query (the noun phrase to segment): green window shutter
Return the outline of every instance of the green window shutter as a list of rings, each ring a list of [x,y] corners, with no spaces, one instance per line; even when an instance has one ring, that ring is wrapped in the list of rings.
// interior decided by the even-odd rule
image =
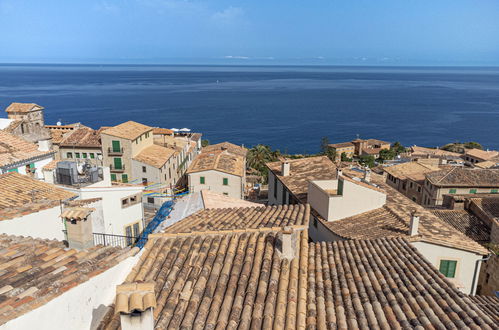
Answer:
[[[82,153],[82,158],[87,158],[87,153]]]
[[[120,141],[113,140],[112,143],[112,151],[115,152],[119,152],[121,151],[120,142]]]
[[[121,158],[114,158],[114,168],[117,169],[122,169],[122,162]]]
[[[72,153],[71,152],[67,152],[67,156],[66,154],[67,158],[72,158]]]
[[[18,173],[18,170],[19,169],[16,168],[8,170],[8,172],[14,172]]]
[[[228,178],[223,178],[223,185],[228,185]]]
[[[343,187],[344,181],[342,180],[338,180],[338,184],[337,193],[338,195],[342,195],[343,193]]]
[[[454,189],[450,189],[449,192],[451,194],[455,194],[457,190],[458,189],[452,188]]]
[[[116,178],[116,174],[111,174],[111,180],[113,181],[117,181]]]
[[[29,166],[31,169],[35,168],[35,164],[34,163],[30,163]]]
[[[491,193],[495,193],[493,194],[498,193],[498,189],[491,189]]]
[[[80,158],[80,153],[76,152],[75,154],[75,158]]]
[[[477,190],[478,189],[470,189],[469,193],[472,194],[476,194]]]
[[[439,271],[446,277],[450,278],[454,278],[455,276],[457,261],[451,260],[441,260],[440,262]]]
[[[202,176],[200,178],[200,184],[205,184],[205,178],[206,177]]]
[[[91,159],[94,159],[95,158],[95,154],[93,153],[89,153]]]
[[[122,174],[122,181],[123,183],[127,183],[128,181],[128,175],[126,174]]]

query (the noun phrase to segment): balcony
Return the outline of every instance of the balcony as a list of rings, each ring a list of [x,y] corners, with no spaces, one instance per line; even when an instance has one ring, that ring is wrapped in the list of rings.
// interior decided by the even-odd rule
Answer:
[[[118,156],[123,155],[123,148],[116,149],[114,148],[109,147],[108,150],[108,155],[111,156]]]
[[[110,171],[116,173],[121,173],[125,171],[125,165],[121,165],[121,167],[118,167],[120,168],[113,166],[115,165],[110,165]]]

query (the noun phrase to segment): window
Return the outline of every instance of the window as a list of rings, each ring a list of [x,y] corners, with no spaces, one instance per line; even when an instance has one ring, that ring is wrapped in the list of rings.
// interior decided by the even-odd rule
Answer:
[[[115,152],[120,152],[121,150],[120,141],[113,140],[112,143],[112,151]]]
[[[343,184],[344,184],[343,180],[338,180],[337,193],[339,195],[343,195]]]
[[[469,192],[471,194],[476,194],[477,193],[477,189],[470,189]]]
[[[89,153],[90,158],[93,159],[95,158],[95,154],[93,153]]]
[[[126,226],[125,229],[125,233],[127,244],[127,245],[131,245],[133,243],[132,230],[132,226]]]
[[[154,197],[148,197],[147,200],[148,203],[150,204],[154,204]]]
[[[146,171],[146,166],[142,166],[142,172],[145,173],[146,173],[147,169]]]
[[[82,158],[86,158],[85,159],[87,158],[87,153],[82,153]]]
[[[419,185],[417,189],[419,193],[420,191],[421,193],[421,187]]]
[[[202,176],[200,178],[200,184],[205,184],[205,178],[206,177]]]
[[[450,278],[454,278],[455,276],[457,261],[453,260],[441,260],[440,262],[439,271],[446,277]]]
[[[223,178],[223,185],[228,185],[228,178]]]
[[[102,159],[102,154],[98,153],[97,152],[97,157],[98,159]]]
[[[410,182],[410,187],[412,190],[413,186],[413,182]]]
[[[222,194],[228,196],[228,194],[229,193],[225,192]]]
[[[122,202],[122,207],[128,204],[128,198],[123,198],[121,202]]]
[[[133,226],[133,232],[135,237],[138,237],[140,234],[140,227],[139,223],[135,223]]]
[[[80,153],[78,152],[75,153],[75,158],[79,158],[78,159],[80,158]]]
[[[314,217],[313,221],[313,225],[316,229],[318,226],[318,221],[316,217]]]
[[[117,181],[116,178],[116,174],[111,174],[111,180],[113,181]]]
[[[277,198],[277,177],[274,176],[274,198]]]
[[[142,178],[142,183],[143,185],[147,185],[148,183],[148,182],[147,178]]]
[[[412,197],[412,199],[415,203],[416,201],[416,197]]]
[[[126,174],[122,174],[122,182],[124,183],[128,183],[128,175]]]
[[[171,168],[169,168],[169,178],[171,178]]]
[[[455,194],[457,190],[458,189],[452,188],[454,189],[449,189],[449,193],[451,194]]]
[[[8,170],[8,172],[14,172],[18,173],[18,170],[19,169],[16,168]]]
[[[66,157],[69,158],[73,158],[72,152],[67,152]]]
[[[118,169],[118,170],[122,169],[122,162],[121,158],[114,158],[114,169]]]
[[[495,194],[498,193],[498,189],[491,189],[491,193]]]

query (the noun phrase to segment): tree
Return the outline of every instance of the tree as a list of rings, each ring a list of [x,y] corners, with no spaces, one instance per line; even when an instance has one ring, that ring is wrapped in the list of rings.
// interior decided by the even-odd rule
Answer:
[[[205,139],[204,138],[201,142],[202,147],[206,147],[210,144],[209,140]]]
[[[364,156],[360,156],[359,163],[364,166],[367,166],[371,168],[375,166],[375,160],[374,156],[370,155],[362,155]]]
[[[329,146],[329,141],[328,137],[322,137],[321,142],[321,155],[323,155],[327,156],[330,160],[334,161],[336,157],[336,153],[334,149]]]
[[[395,150],[396,149],[384,149],[380,151],[379,155],[379,159],[380,159],[383,161],[390,160],[394,159],[394,158],[397,154]]]
[[[395,155],[398,155],[405,152],[406,150],[406,148],[398,142],[395,142],[391,147],[391,151],[392,149],[395,153]]]
[[[346,162],[351,162],[352,160],[353,159],[349,158],[345,152],[342,152],[341,155],[341,161]]]
[[[278,150],[272,151],[270,147],[266,145],[259,144],[248,150],[247,157],[247,166],[257,171],[263,179],[264,183],[267,182],[268,174],[267,167],[266,169],[265,163],[275,161],[277,161],[280,154]]]
[[[478,149],[483,150],[483,146],[479,143],[471,141],[464,144],[464,148],[469,149]]]

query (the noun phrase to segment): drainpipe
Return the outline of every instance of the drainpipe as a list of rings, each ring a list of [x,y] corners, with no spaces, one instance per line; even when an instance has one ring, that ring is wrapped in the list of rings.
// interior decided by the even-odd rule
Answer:
[[[478,275],[479,263],[482,262],[489,260],[493,254],[494,253],[490,253],[485,257],[483,257],[483,258],[476,261],[475,269],[474,271],[470,295],[474,296],[476,292],[476,283],[478,279]]]

